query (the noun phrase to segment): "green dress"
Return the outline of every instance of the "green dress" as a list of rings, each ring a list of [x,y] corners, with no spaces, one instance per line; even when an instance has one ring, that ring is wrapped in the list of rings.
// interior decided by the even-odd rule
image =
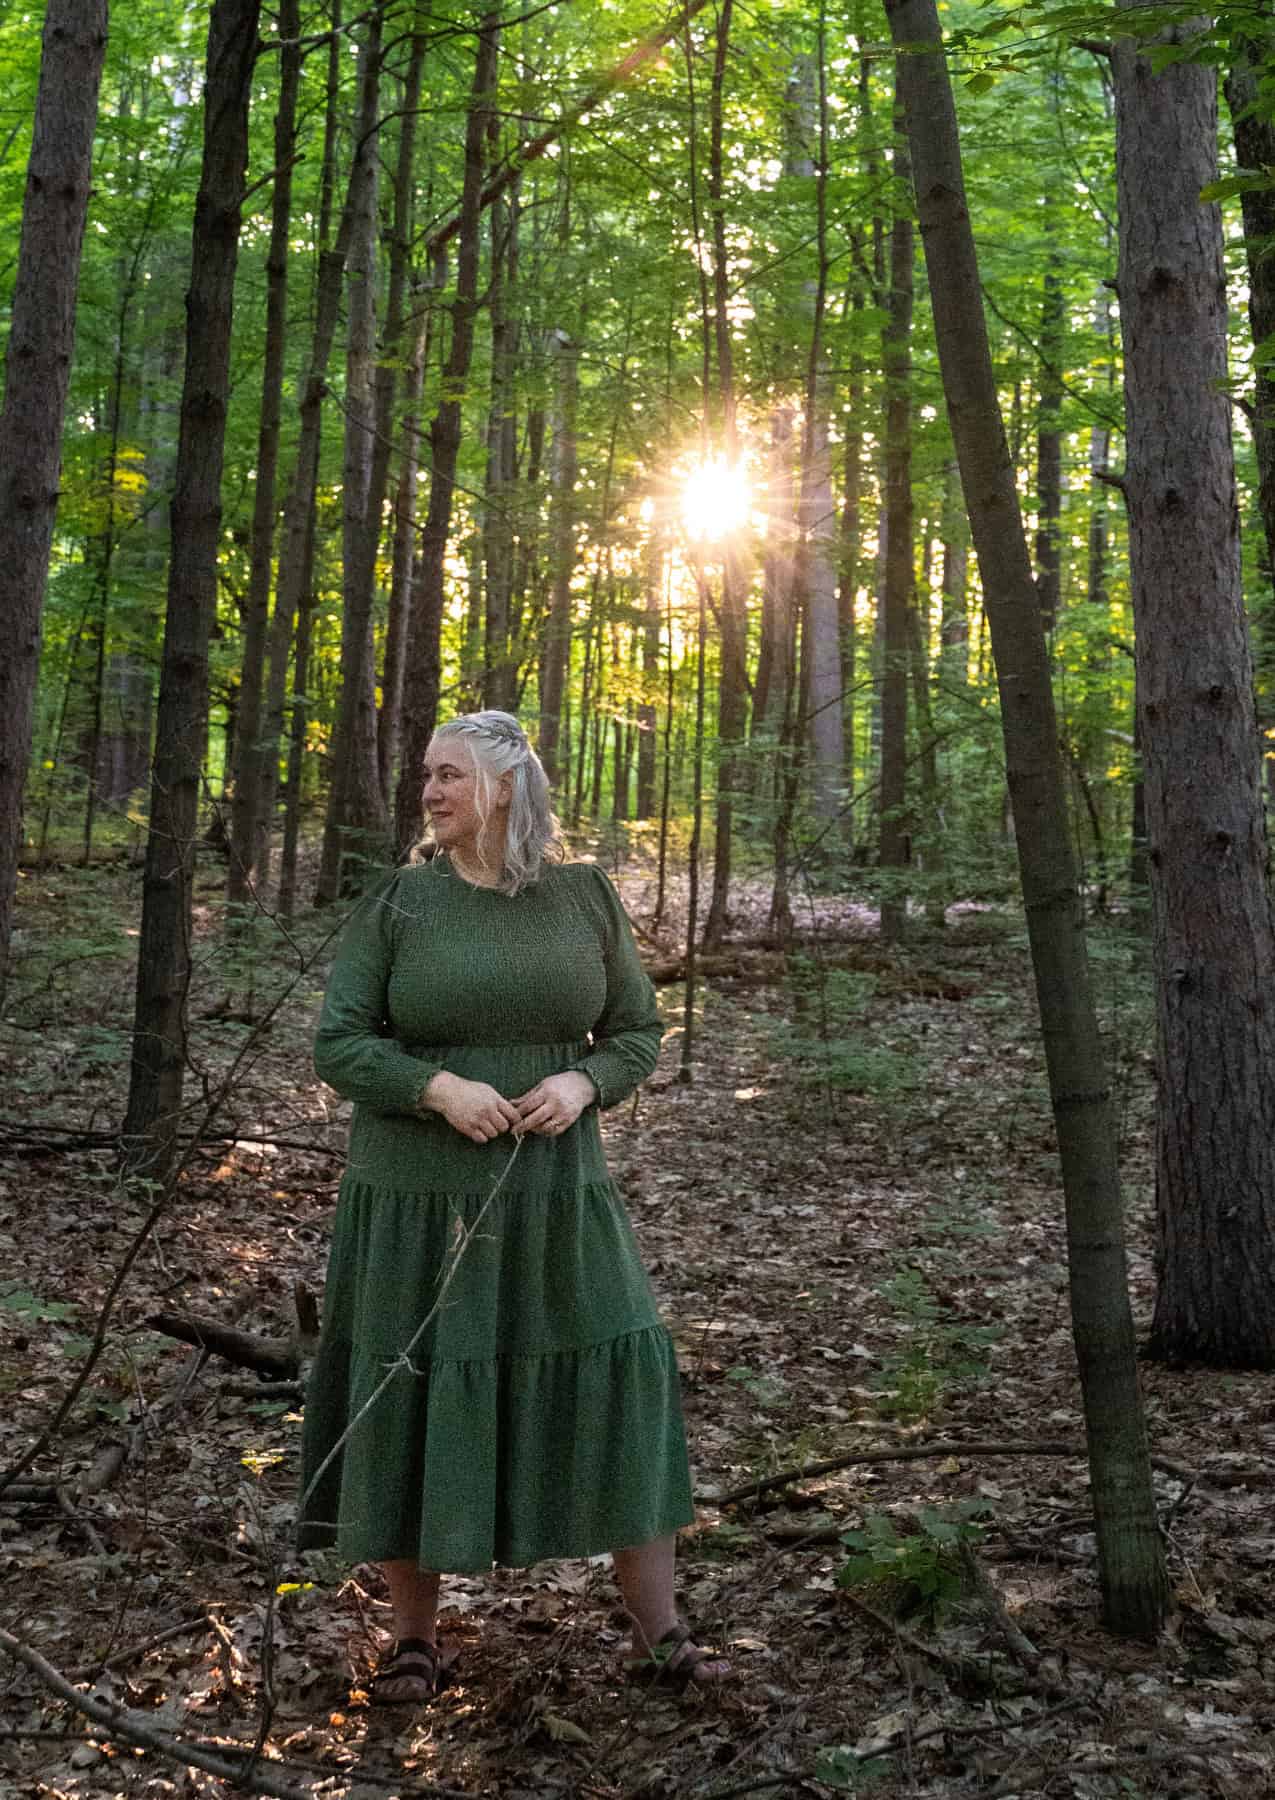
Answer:
[[[513,896],[469,884],[441,857],[400,871],[351,918],[329,982],[314,1055],[320,1077],[356,1103],[324,1295],[323,1328],[305,1406],[299,1546],[333,1546],[350,1561],[408,1558],[437,1571],[471,1571],[638,1545],[691,1521],[692,1507],[675,1357],[603,1156],[596,1105],[563,1134],[475,1143],[414,1105],[433,1073],[445,1069],[516,1098],[547,1075],[578,1067],[593,1077],[601,1106],[620,1103],[654,1068],[662,1029],[617,893],[594,864],[546,865],[538,883]],[[333,1449],[391,1367],[392,1381],[333,1456]],[[438,1308],[408,1357],[403,1353],[434,1307]],[[458,1260],[454,1245],[478,1221]]]

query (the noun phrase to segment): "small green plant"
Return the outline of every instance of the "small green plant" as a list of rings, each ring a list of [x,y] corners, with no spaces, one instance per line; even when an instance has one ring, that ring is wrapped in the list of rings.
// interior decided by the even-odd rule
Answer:
[[[893,1597],[901,1615],[921,1613],[936,1623],[958,1599],[963,1585],[962,1548],[980,1541],[982,1530],[976,1519],[991,1512],[989,1501],[968,1499],[942,1509],[923,1506],[907,1521],[915,1528],[901,1533],[894,1518],[884,1513],[870,1513],[861,1529],[842,1533],[841,1542],[853,1552],[836,1577],[842,1587],[880,1586]]]
[[[755,1370],[745,1366],[738,1366],[726,1372],[725,1379],[741,1387],[763,1407],[772,1407],[783,1403],[787,1396],[787,1386],[783,1379],[776,1374]]]
[[[989,1372],[983,1351],[1001,1335],[1001,1328],[968,1325],[951,1319],[918,1269],[903,1269],[877,1289],[905,1324],[906,1336],[903,1348],[887,1357],[874,1383],[882,1392],[877,1406],[884,1415],[912,1423],[930,1415],[947,1389],[984,1380]]]
[[[890,1765],[885,1757],[862,1757],[849,1745],[829,1745],[822,1748],[817,1754],[813,1771],[815,1779],[825,1785],[840,1791],[860,1792],[869,1788],[889,1773]]]
[[[31,1322],[60,1322],[75,1316],[78,1309],[74,1302],[52,1302],[41,1299],[29,1290],[14,1286],[0,1294],[0,1308],[15,1314]]]

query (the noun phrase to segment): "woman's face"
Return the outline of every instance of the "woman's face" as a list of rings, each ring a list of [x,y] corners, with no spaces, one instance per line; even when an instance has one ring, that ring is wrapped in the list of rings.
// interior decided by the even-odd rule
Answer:
[[[478,775],[473,757],[462,737],[450,735],[432,740],[427,751],[425,768],[424,801],[436,843],[443,849],[475,849],[484,822],[479,806]],[[507,784],[503,777],[493,785],[488,825],[499,831]]]

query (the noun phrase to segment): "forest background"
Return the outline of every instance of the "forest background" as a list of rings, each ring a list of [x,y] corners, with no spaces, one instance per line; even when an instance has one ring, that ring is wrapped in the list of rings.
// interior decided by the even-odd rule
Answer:
[[[304,1187],[327,1138],[288,1134],[318,1117],[269,1039],[294,1021],[298,1037],[350,898],[421,835],[420,763],[436,717],[482,705],[517,711],[539,745],[575,850],[614,868],[663,985],[682,1076],[713,1092],[696,1029],[723,1030],[762,1060],[733,1103],[788,1073],[803,1131],[816,1090],[826,1130],[847,1103],[910,1143],[899,1106],[921,1086],[910,1032],[873,1042],[874,1009],[891,995],[987,1002],[986,943],[1016,960],[1015,1005],[1029,1007],[1015,865],[1044,829],[1003,741],[1001,676],[969,523],[981,503],[954,435],[953,373],[927,304],[911,159],[926,155],[895,57],[913,28],[865,6],[719,3],[648,18],[632,3],[476,11],[446,5],[50,5],[92,143],[82,255],[61,257],[60,479],[27,501],[38,433],[13,424],[31,195],[40,190],[40,9],[0,9],[0,211],[12,294],[5,445],[13,607],[0,723],[10,1088],[34,1114],[4,1121],[12,1169],[24,1178],[70,1154],[110,1184],[115,1222],[137,1228],[114,1280],[14,1276],[0,1305],[85,1361],[52,1423],[33,1416],[6,1487],[17,1504],[60,1507],[106,1553],[90,1497],[108,1484],[53,1479],[61,1433],[85,1393],[118,1408],[114,1300],[162,1215],[218,1140],[234,1145],[217,1179],[253,1181],[235,1157],[290,1155]],[[1108,1052],[1144,1083],[1116,1122],[1103,1077],[1062,1085],[1041,942],[1026,880],[1051,1096],[1062,1121],[1079,1107],[1155,1201],[1135,1222],[1135,1300],[1159,1257],[1153,1347],[1174,1361],[1268,1369],[1275,1357],[1265,986],[1272,969],[1263,815],[1275,673],[1270,664],[1275,466],[1267,429],[1270,22],[1263,8],[1138,8],[1137,43],[1101,7],[943,6],[996,392],[1031,556],[1030,609],[1050,682],[1031,704],[1065,799],[1069,871],[1047,904],[1095,915]],[[879,1358],[904,1426],[983,1374],[978,1307],[937,1299],[923,1257],[885,1276],[893,1334]],[[982,1528],[897,1501],[935,1570]],[[725,1469],[781,1462],[780,1434],[752,1426],[714,1452]],[[1160,245],[1138,260],[1139,211],[1199,241],[1185,275]],[[818,1778],[850,1786],[875,1755],[825,1740]],[[717,1373],[766,1418],[775,1391],[745,1363]],[[47,590],[15,523],[48,510]],[[722,996],[759,994],[752,1052]],[[1138,84],[1152,82],[1168,140],[1134,114]],[[1212,482],[1212,512],[1171,469],[1176,456]],[[1177,350],[1149,375],[1138,344],[1156,333]],[[40,1109],[82,1082],[88,1110]],[[1167,330],[1133,290],[1169,295]],[[273,1077],[291,1085],[290,1112],[262,1097]],[[956,1228],[997,1230],[991,1200]],[[1133,1049],[1111,1021],[1143,1009]],[[1103,1228],[1120,1258],[1114,1183]]]

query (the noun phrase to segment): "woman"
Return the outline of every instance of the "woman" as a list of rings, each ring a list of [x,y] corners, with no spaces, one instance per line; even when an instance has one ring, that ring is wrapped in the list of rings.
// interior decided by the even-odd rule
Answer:
[[[351,919],[328,988],[314,1056],[320,1077],[356,1103],[325,1294],[324,1327],[305,1412],[300,1545],[333,1545],[352,1561],[379,1561],[389,1586],[396,1643],[372,1685],[375,1702],[423,1701],[438,1689],[438,1575],[611,1550],[633,1633],[629,1663],[680,1681],[717,1682],[728,1672],[678,1622],[673,1595],[674,1532],[693,1518],[675,1358],[603,1157],[596,1110],[622,1101],[654,1068],[662,1031],[618,896],[595,865],[563,863],[545,772],[515,719],[490,710],[442,726],[429,746],[424,794],[436,855],[402,870]]]

